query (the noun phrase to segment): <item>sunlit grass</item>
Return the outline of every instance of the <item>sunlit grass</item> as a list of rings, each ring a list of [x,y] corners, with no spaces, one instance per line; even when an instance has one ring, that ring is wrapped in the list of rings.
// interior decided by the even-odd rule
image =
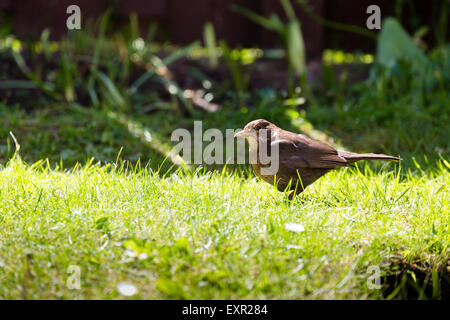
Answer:
[[[430,272],[443,269],[449,254],[450,233],[449,196],[448,187],[450,179],[448,163],[442,163],[433,173],[417,176],[402,171],[374,172],[368,167],[332,172],[307,189],[301,196],[291,202],[271,186],[256,179],[245,179],[238,174],[215,172],[178,172],[169,176],[145,168],[131,167],[124,163],[100,165],[92,162],[70,170],[50,169],[45,160],[28,166],[17,157],[0,169],[0,299],[25,298],[29,299],[54,298],[122,298],[115,287],[121,282],[129,282],[136,286],[138,293],[134,298],[186,298],[197,299],[218,298],[382,298],[382,290],[370,290],[367,286],[369,266],[379,266],[383,275],[391,273],[390,262],[397,260],[429,266]],[[81,267],[81,290],[69,289],[67,284],[71,264]],[[284,229],[287,222],[301,224],[305,231],[297,233]]]

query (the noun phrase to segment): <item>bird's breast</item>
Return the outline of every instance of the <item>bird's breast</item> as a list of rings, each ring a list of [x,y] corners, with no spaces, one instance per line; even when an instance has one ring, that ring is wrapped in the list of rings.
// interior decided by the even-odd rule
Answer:
[[[262,175],[261,172],[261,168],[260,164],[256,163],[257,164],[252,164],[252,167],[254,171],[260,178],[269,183],[273,185],[274,181],[275,175]]]

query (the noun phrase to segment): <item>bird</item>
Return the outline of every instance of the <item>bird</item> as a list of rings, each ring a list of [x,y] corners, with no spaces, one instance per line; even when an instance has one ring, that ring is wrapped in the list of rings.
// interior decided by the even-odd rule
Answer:
[[[291,191],[287,198],[292,199],[297,195],[304,191],[306,187],[310,185],[329,171],[343,167],[354,167],[353,163],[362,160],[379,160],[398,161],[402,160],[401,158],[384,154],[368,153],[359,153],[337,150],[331,146],[323,142],[311,139],[305,135],[284,130],[272,123],[264,119],[258,119],[250,122],[242,130],[235,133],[234,138],[243,137],[248,141],[250,158],[254,157],[255,161],[251,163],[254,171],[261,179],[275,186],[280,192]],[[264,146],[269,154],[277,145],[278,153],[278,171],[266,173],[263,169],[269,166],[265,161],[263,165],[261,160],[260,149]]]

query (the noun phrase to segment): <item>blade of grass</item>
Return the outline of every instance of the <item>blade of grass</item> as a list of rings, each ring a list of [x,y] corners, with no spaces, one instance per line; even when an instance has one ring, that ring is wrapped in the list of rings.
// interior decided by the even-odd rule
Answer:
[[[256,23],[269,30],[275,31],[279,31],[274,27],[274,25],[271,20],[252,11],[244,7],[237,5],[233,4],[231,7],[231,10],[244,16]]]
[[[35,83],[37,87],[43,91],[45,93],[56,100],[60,100],[63,98],[52,88],[53,84],[49,83],[45,83],[38,78],[38,77],[34,75],[26,64],[20,52],[21,51],[17,51],[13,50],[12,53],[14,59],[16,63],[19,67],[22,72],[33,82]]]
[[[111,12],[109,8],[101,18],[99,34],[96,43],[95,42],[94,54],[90,71],[91,72],[89,77],[87,86],[89,94],[94,105],[94,106],[98,106],[98,98],[94,88],[95,79],[99,61],[101,49],[105,32],[107,27],[109,16]]]
[[[287,29],[287,44],[289,63],[295,71],[301,74],[305,71],[305,47],[300,25],[299,20],[295,19],[288,24]]]
[[[310,7],[307,1],[303,0],[297,0],[298,4],[302,7],[307,15],[312,19],[326,27],[342,31],[350,32],[362,35],[372,39],[376,39],[376,35],[369,31],[356,25],[352,25],[341,23],[336,22],[328,20],[314,13]]]
[[[114,102],[124,111],[128,109],[127,103],[126,102],[117,88],[108,76],[102,72],[96,72],[97,77],[106,88]]]
[[[71,67],[67,53],[63,53],[61,56],[61,70],[63,78],[64,91],[64,95],[67,101],[72,102],[76,99],[76,97],[73,79],[71,71]]]
[[[216,38],[213,24],[211,22],[207,22],[204,27],[203,35],[204,41],[205,44],[207,48],[210,66],[213,68],[216,68],[218,64],[218,56],[216,46]]]

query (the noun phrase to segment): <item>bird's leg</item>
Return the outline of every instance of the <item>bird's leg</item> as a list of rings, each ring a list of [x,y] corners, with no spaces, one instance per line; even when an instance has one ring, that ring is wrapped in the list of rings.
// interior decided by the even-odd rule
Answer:
[[[293,200],[294,197],[299,194],[304,190],[300,188],[301,189],[297,189],[293,191],[288,195],[288,199],[291,200]]]
[[[295,190],[294,192],[293,190],[290,194],[289,192],[288,199],[292,201],[296,194]]]

